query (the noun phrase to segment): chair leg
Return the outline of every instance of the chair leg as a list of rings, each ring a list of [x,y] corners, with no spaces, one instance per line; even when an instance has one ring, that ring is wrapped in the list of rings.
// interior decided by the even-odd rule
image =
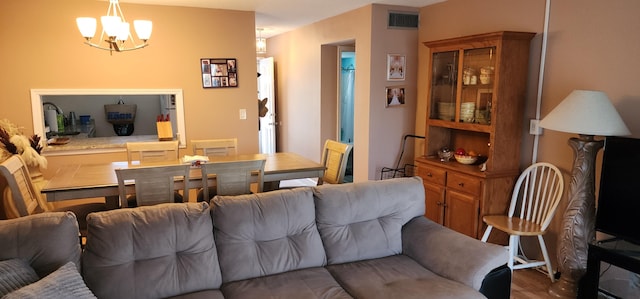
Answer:
[[[551,264],[550,261],[544,240],[542,235],[537,235],[541,251],[543,255],[547,269],[549,278],[550,278],[553,283],[555,280],[552,270]]]
[[[519,236],[515,235],[510,235],[509,242],[509,258],[508,265],[513,271],[514,261],[514,260],[518,253],[518,250]]]
[[[482,242],[486,242],[487,241],[491,231],[492,231],[493,226],[489,225],[485,231],[481,240]]]

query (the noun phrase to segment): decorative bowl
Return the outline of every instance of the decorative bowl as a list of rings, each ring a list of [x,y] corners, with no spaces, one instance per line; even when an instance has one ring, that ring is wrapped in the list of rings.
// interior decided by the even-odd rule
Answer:
[[[457,162],[461,163],[462,164],[467,164],[467,165],[475,163],[477,160],[477,156],[459,155],[455,154],[454,156]]]

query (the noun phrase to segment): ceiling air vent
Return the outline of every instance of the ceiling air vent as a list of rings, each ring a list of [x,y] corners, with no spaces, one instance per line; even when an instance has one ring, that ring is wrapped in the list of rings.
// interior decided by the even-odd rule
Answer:
[[[389,11],[388,18],[388,28],[399,29],[417,29],[419,22],[419,16],[417,12],[407,12]]]

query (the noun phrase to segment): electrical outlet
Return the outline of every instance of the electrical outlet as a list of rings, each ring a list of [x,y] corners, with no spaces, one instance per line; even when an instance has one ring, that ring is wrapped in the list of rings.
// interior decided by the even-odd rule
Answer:
[[[247,114],[246,109],[240,109],[239,112],[239,116],[241,120],[246,120],[247,118]]]
[[[541,135],[542,133],[542,127],[539,126],[539,120],[535,119],[531,119],[530,122],[530,134],[533,135]]]

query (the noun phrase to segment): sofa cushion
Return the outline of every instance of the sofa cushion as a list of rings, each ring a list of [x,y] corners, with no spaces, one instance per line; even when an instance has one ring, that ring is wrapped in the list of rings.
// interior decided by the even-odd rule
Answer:
[[[402,252],[401,230],[403,225],[416,216],[424,215],[425,206],[424,199],[424,189],[420,177],[414,177],[336,185],[323,185],[312,188],[315,196],[317,225],[327,254],[328,264],[334,264],[383,257],[398,254]]]
[[[227,283],[222,286],[222,291],[226,299],[263,298],[294,298],[298,299],[309,298],[317,299],[324,298],[352,298],[336,281],[325,268],[308,268],[274,275]]]
[[[190,293],[169,297],[168,299],[225,299],[224,295],[223,294],[220,290],[216,289],[214,290],[207,290]]]
[[[0,220],[0,260],[19,258],[27,262],[35,270],[39,277],[44,277],[70,261],[79,266],[81,251],[78,226],[75,214],[68,212],[48,212],[7,220]]]
[[[122,209],[90,214],[87,218],[88,232],[87,242],[83,256],[83,275],[90,289],[100,298],[161,298],[210,289],[220,288],[221,278],[212,231],[213,229],[207,203],[173,203],[127,209]]]
[[[21,288],[1,298],[4,299],[23,299],[30,298],[65,299],[69,298],[82,299],[87,299],[96,298],[94,294],[87,288],[76,266],[73,262],[69,262],[57,270],[38,281],[27,286]]]
[[[39,278],[34,269],[24,260],[18,258],[0,261],[0,297],[1,297],[13,291],[37,281]]]
[[[398,255],[382,258],[327,266],[328,271],[332,274],[344,289],[356,298],[377,299],[397,298],[408,299],[413,298],[420,299],[425,298],[454,299],[463,298],[467,299],[480,298],[485,298],[482,294],[470,287],[446,278],[441,277],[426,269],[410,258],[404,255]]]
[[[212,201],[211,211],[223,282],[240,280],[305,268],[323,266],[326,262],[325,254],[315,222],[315,211],[311,189],[303,189],[286,190],[236,196],[216,196]]]

